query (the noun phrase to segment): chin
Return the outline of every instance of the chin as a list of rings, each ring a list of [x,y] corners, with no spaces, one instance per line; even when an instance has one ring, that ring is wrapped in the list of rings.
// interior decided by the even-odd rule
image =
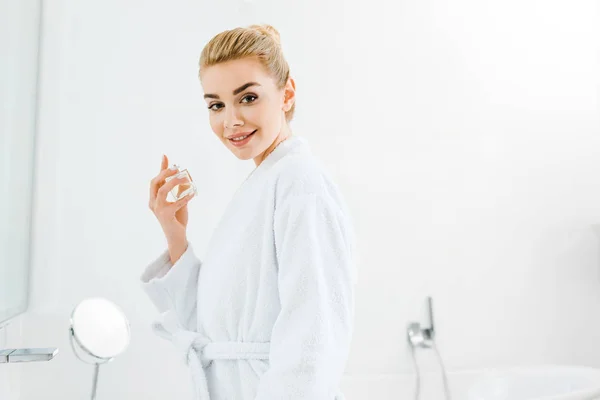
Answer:
[[[225,142],[226,147],[240,160],[252,160],[258,156],[262,152],[256,149],[256,146],[250,146],[242,148],[237,148]]]
[[[251,150],[252,149],[243,149],[240,151],[241,150],[236,148],[232,148],[228,147],[233,154],[240,160],[250,160],[255,158],[256,157]]]
[[[243,161],[254,159],[254,156],[253,156],[249,154],[242,154],[236,153],[236,157],[240,160],[244,160]]]

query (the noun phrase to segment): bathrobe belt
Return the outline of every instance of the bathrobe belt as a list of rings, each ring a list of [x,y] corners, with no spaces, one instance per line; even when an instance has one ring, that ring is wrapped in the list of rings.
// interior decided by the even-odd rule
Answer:
[[[173,311],[166,311],[153,325],[153,331],[158,335],[172,342],[190,369],[196,393],[196,400],[210,400],[205,370],[214,360],[233,360],[268,359],[270,344],[259,342],[213,342],[203,335],[184,329],[178,321]]]

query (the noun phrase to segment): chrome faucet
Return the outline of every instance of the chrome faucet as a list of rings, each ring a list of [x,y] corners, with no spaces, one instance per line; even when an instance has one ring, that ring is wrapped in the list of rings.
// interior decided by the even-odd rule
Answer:
[[[0,364],[5,363],[51,361],[58,353],[58,348],[23,348],[21,349],[8,349],[0,350]]]
[[[434,336],[435,334],[433,318],[433,312],[432,301],[431,297],[427,297],[428,312],[429,320],[429,327],[425,328],[421,327],[420,323],[416,322],[412,322],[408,324],[407,331],[407,336],[409,342],[413,348],[419,347],[426,348],[431,348],[433,345]]]
[[[416,322],[410,322],[407,327],[407,338],[410,345],[411,352],[415,368],[416,383],[415,384],[415,399],[420,399],[420,394],[421,380],[419,366],[417,362],[416,351],[417,348],[432,348],[436,354],[441,368],[442,375],[444,386],[445,400],[451,400],[450,389],[446,374],[446,370],[441,356],[436,346],[434,338],[435,334],[432,301],[431,297],[427,297],[427,308],[429,320],[429,327],[421,327],[420,323]]]

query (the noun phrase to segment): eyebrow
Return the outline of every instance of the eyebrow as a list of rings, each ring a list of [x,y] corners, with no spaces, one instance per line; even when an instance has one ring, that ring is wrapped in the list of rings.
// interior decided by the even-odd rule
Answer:
[[[259,83],[255,82],[249,82],[232,91],[233,95],[236,95],[247,89],[248,87],[255,86],[261,86]],[[205,100],[206,98],[210,98],[219,99],[219,96],[215,94],[205,94],[204,96]]]

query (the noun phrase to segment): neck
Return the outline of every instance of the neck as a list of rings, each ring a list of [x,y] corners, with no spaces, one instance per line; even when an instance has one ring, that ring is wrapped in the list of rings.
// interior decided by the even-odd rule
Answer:
[[[287,123],[285,123],[282,129],[273,142],[266,150],[254,159],[256,166],[258,167],[279,144],[288,138],[292,135],[291,129]]]

